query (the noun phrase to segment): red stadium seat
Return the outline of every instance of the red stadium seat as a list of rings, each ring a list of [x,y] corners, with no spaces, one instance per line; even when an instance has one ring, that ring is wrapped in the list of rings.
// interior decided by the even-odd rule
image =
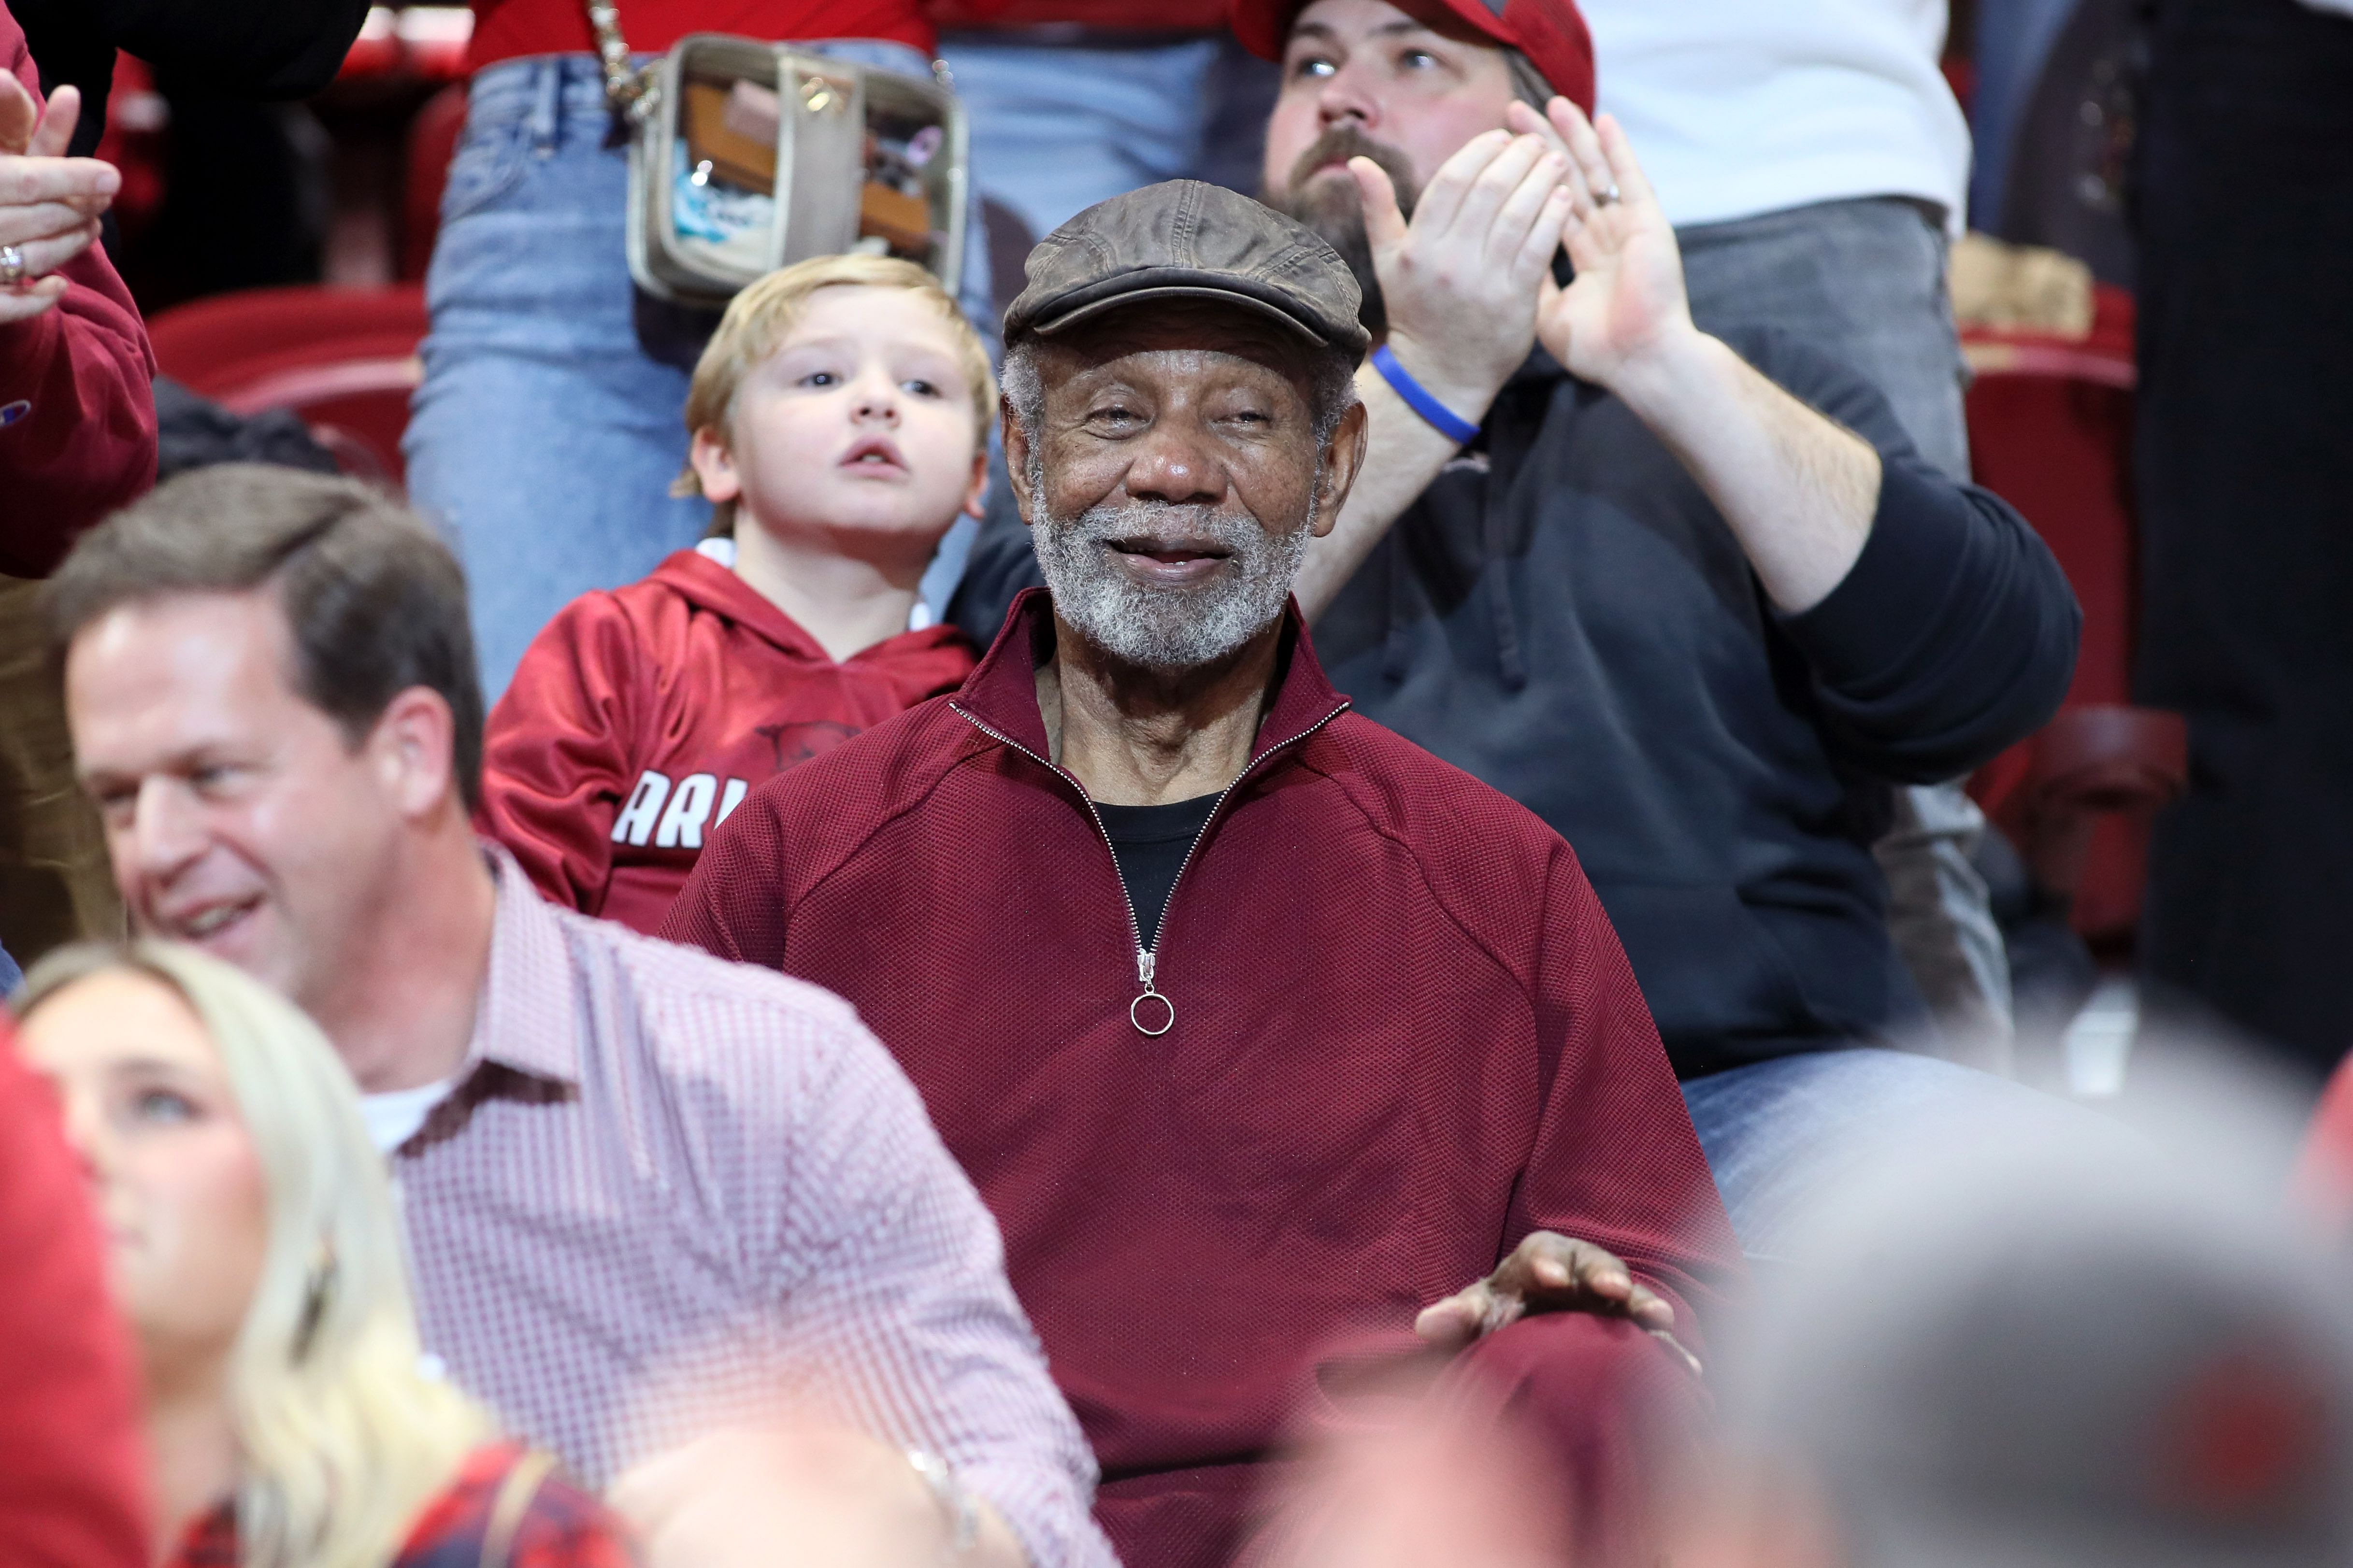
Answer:
[[[241,416],[288,408],[304,419],[347,471],[398,486],[406,478],[398,447],[408,418],[410,396],[423,375],[417,351],[427,327],[422,288],[412,283],[370,289],[300,286],[248,290],[202,300],[164,311],[147,324],[161,372]]]
[[[1977,378],[1967,401],[1973,462],[1978,480],[2019,507],[2052,550],[2082,604],[2085,621],[2077,670],[2062,710],[2050,725],[1979,771],[1971,793],[2014,839],[2044,883],[2073,897],[2074,928],[2096,949],[2116,956],[2128,948],[2138,919],[2149,825],[2157,810],[2179,794],[2186,779],[2186,728],[2179,715],[2133,707],[2128,697],[2137,606],[2136,531],[2130,478],[2133,416],[2132,304],[2129,295],[2102,287],[2091,337],[2082,342],[1982,330],[1963,333]]]

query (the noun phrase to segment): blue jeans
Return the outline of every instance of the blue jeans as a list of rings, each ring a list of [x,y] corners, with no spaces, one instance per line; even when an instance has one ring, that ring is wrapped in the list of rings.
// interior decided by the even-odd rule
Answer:
[[[1254,193],[1275,70],[1226,37],[1125,36],[1111,31],[1041,29],[950,33],[940,45],[970,117],[974,170],[978,189],[1018,216],[1034,238],[1042,237],[1086,207],[1145,184],[1180,177],[1198,178]]]
[[[487,700],[496,700],[533,637],[558,609],[581,594],[640,579],[670,552],[692,545],[708,525],[708,503],[667,495],[686,460],[685,372],[647,357],[637,340],[625,249],[626,151],[605,145],[610,121],[595,59],[586,54],[525,58],[491,66],[472,80],[467,123],[451,165],[427,288],[431,326],[422,349],[425,370],[404,444],[411,498],[445,530],[467,567],[477,653]],[[928,76],[928,61],[903,45],[855,41],[808,47],[871,65]],[[972,225],[963,301],[975,321],[989,322],[985,237]],[[927,580],[927,602],[944,605],[946,588]],[[962,546],[972,530],[965,524],[948,543]]]
[[[1687,1082],[1682,1092],[1744,1253],[1756,1259],[1780,1259],[1792,1232],[1821,1200],[1863,1179],[1876,1161],[1900,1156],[1936,1134],[1961,1131],[1998,1144],[2004,1135],[2041,1128],[2081,1131],[2096,1113],[2000,1078],[1928,1057],[1891,1050],[1857,1047],[1777,1058]]]

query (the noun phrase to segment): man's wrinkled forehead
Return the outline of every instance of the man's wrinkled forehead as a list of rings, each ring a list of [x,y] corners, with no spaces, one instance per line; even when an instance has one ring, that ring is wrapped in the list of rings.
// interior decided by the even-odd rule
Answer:
[[[1256,311],[1205,300],[1164,299],[1142,301],[1130,308],[1115,310],[1037,342],[1048,384],[1058,384],[1086,372],[1145,355],[1180,354],[1196,356],[1202,366],[1247,364],[1260,367],[1293,383],[1303,383],[1311,376],[1311,353],[1295,334]]]

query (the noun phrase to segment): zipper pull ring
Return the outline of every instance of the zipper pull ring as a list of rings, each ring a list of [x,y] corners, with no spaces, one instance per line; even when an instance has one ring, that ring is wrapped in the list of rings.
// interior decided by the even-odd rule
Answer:
[[[1137,950],[1138,983],[1144,989],[1131,1003],[1130,1014],[1132,1025],[1142,1034],[1155,1038],[1165,1035],[1173,1027],[1175,1013],[1173,1003],[1156,991],[1155,981],[1156,956],[1151,950],[1139,946]],[[1156,1013],[1145,1008],[1146,1002],[1158,1004],[1160,1011]],[[1146,1022],[1146,1017],[1157,1017],[1156,1028]]]

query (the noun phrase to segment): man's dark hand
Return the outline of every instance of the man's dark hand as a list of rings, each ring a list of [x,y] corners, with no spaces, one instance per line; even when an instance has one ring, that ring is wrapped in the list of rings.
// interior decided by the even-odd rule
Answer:
[[[1674,1308],[1665,1300],[1637,1281],[1623,1261],[1598,1245],[1540,1230],[1526,1237],[1490,1276],[1424,1309],[1416,1320],[1415,1331],[1429,1342],[1453,1348],[1462,1347],[1529,1314],[1562,1311],[1625,1318],[1654,1334],[1668,1336],[1675,1324]]]

